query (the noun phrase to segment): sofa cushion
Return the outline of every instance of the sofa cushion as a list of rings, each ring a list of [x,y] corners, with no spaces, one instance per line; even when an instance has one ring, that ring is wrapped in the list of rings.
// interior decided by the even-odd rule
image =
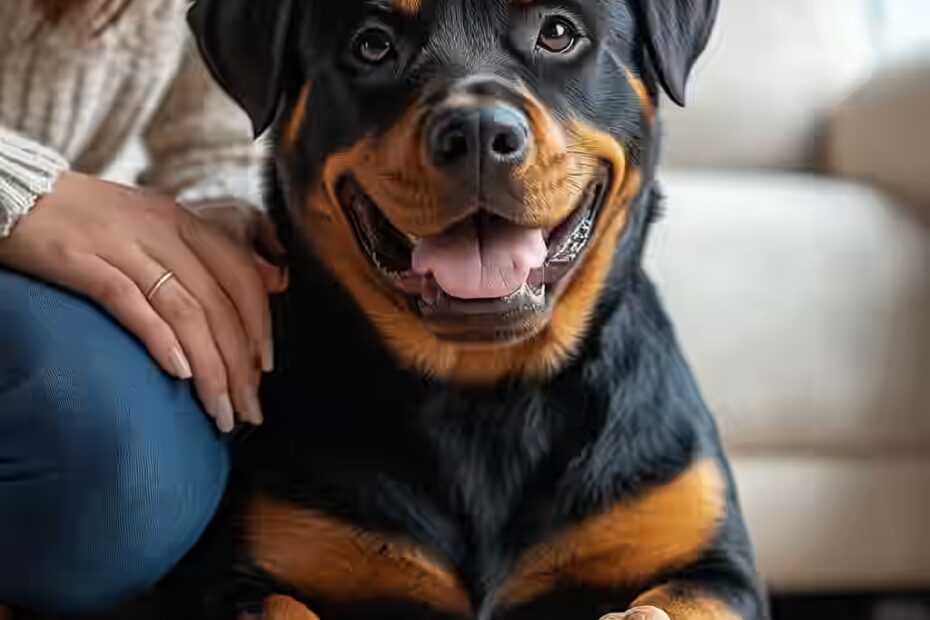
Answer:
[[[731,173],[663,171],[668,201],[666,218],[658,224],[648,252],[648,263],[666,300],[684,346],[731,448],[752,452],[872,453],[928,450],[930,440],[930,232],[878,192],[847,182],[787,173]]]
[[[833,112],[826,152],[826,167],[832,172],[868,181],[902,198],[930,223],[930,123],[926,120],[930,107],[930,57],[917,62],[899,65],[884,71],[871,80]]]
[[[695,71],[687,109],[681,110],[667,101],[663,102],[667,126],[666,161],[671,164],[692,166],[809,168],[815,160],[815,138],[822,113],[842,100],[871,70],[874,53],[869,0],[722,0],[718,26],[706,53]]]
[[[743,509],[755,546],[760,572],[768,586],[780,593],[926,591],[930,586],[930,538],[926,534],[930,513],[930,459],[908,457],[865,459],[808,456],[796,458],[737,457],[732,460]],[[895,615],[901,619],[923,616]]]

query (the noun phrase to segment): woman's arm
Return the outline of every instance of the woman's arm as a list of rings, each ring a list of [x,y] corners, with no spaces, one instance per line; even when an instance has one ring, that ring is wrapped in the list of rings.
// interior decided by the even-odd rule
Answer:
[[[260,142],[253,139],[247,117],[214,83],[195,50],[189,49],[176,80],[144,136],[152,162],[142,178],[143,183],[175,196],[184,204],[196,210],[199,205],[230,201],[259,208],[262,204],[262,173],[265,150]]]
[[[263,209],[263,175],[267,151],[262,142],[253,138],[250,122],[245,114],[216,84],[192,46],[185,54],[176,80],[145,133],[145,141],[150,161],[141,178],[142,184],[176,197],[179,203],[220,229],[248,250],[257,249],[260,254],[254,254],[255,264],[268,290],[279,291],[287,286],[286,272],[272,266],[258,255],[280,259],[283,250]]]
[[[61,174],[69,169],[69,164],[65,158],[56,152],[9,129],[0,126],[0,239],[9,236],[16,223],[34,207],[39,198],[50,192]]]
[[[237,212],[259,220],[261,147],[252,143],[240,113],[214,91],[207,76],[190,58],[145,135],[154,159],[145,179],[161,193],[107,183],[91,176],[69,172],[63,158],[13,132],[0,132],[0,265],[73,290],[97,302],[144,343],[161,366],[175,377],[193,380],[206,410],[224,431],[233,429],[236,410],[243,421],[262,422],[257,392],[263,370],[272,368],[270,316],[267,293],[279,288],[246,249],[208,221],[176,206],[177,195],[191,205],[230,198],[240,205]],[[256,226],[241,227],[250,234]]]
[[[67,162],[57,154],[13,132],[0,127],[0,268],[10,268],[76,291],[96,301],[142,341],[163,368],[180,379],[193,378],[206,410],[225,432],[234,426],[234,407],[245,421],[260,423],[261,415],[257,394],[262,368],[271,368],[270,321],[266,292],[267,281],[247,252],[214,227],[176,206],[172,197],[111,184],[95,178],[67,171]],[[168,273],[175,275],[154,293],[153,285]]]

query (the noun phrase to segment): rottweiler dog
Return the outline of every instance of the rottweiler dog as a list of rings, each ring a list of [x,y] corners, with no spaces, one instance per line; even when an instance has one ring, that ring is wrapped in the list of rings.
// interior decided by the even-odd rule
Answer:
[[[659,142],[659,92],[682,104],[689,72],[708,40],[717,12],[717,0],[195,0],[188,17],[210,72],[251,117],[257,135],[271,129],[268,203],[288,252],[292,288],[276,304],[280,371],[265,381],[262,397],[268,422],[239,445],[232,515],[234,586],[211,592],[213,615],[245,618],[595,620],[606,614],[655,619],[761,619],[767,616],[734,486],[716,429],[641,260],[648,229],[660,212],[661,197],[654,178]]]

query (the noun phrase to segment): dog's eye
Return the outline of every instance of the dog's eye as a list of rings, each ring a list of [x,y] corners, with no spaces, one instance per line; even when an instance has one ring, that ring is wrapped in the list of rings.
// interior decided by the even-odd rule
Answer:
[[[379,28],[371,28],[362,32],[355,38],[354,49],[355,55],[363,62],[374,65],[379,64],[386,60],[391,54],[394,48],[392,40],[389,34],[385,31]]]
[[[544,22],[539,35],[537,45],[547,51],[554,53],[563,53],[569,51],[575,44],[578,38],[578,33],[574,26],[566,18],[560,17],[550,17]]]

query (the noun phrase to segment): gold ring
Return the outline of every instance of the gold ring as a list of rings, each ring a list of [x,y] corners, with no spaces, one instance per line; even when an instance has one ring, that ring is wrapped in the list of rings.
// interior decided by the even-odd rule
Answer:
[[[146,299],[150,302],[161,287],[175,276],[174,271],[168,270],[154,283],[145,295]]]

